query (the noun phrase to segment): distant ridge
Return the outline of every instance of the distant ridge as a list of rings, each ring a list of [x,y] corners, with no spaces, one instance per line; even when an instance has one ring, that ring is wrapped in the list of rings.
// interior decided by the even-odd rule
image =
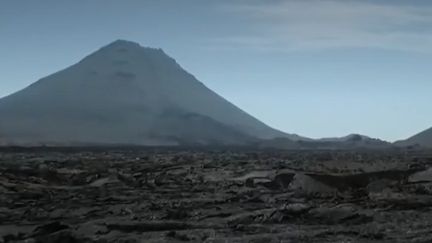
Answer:
[[[109,145],[126,144],[130,145],[233,144],[248,144],[259,139],[268,139],[283,137],[295,140],[305,139],[296,135],[287,134],[271,128],[232,104],[208,88],[187,72],[161,49],[145,48],[136,43],[123,40],[117,40],[84,58],[76,64],[39,80],[28,87],[7,97],[0,99],[0,145],[59,145],[64,146],[87,145]]]
[[[276,138],[262,141],[259,145],[260,147],[265,148],[293,149],[309,149],[313,150],[318,149],[328,149],[332,150],[337,149],[388,149],[394,147],[391,143],[377,139],[362,135],[356,134],[351,134],[346,136],[337,138],[326,138],[311,140],[302,140],[294,141],[287,138]]]
[[[432,148],[432,127],[411,137],[405,140],[397,141],[395,144],[399,146],[420,146],[425,147]]]

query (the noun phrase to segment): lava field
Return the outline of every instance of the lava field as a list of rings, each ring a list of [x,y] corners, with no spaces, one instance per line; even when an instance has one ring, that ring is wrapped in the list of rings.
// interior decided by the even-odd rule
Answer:
[[[0,149],[0,242],[222,242],[389,242],[432,242],[432,153],[428,151],[292,151],[233,149],[172,149],[166,148],[122,149],[11,149]]]

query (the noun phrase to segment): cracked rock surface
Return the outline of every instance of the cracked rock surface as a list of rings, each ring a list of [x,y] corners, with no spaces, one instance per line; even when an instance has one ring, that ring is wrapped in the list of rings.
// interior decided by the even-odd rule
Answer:
[[[427,151],[302,151],[209,150],[155,149],[1,149],[0,154],[0,242],[350,242],[432,242],[432,178],[431,174],[432,154]]]

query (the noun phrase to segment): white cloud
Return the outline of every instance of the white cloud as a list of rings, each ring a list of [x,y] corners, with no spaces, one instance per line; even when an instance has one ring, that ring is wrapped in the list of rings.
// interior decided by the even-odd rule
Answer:
[[[222,37],[214,41],[222,46],[245,47],[267,50],[283,50],[287,51],[316,49],[361,47],[390,49],[408,51],[432,52],[432,7],[428,6],[404,5],[389,1],[385,4],[379,4],[368,1],[340,0],[288,0],[286,1],[266,1],[258,2],[254,1],[238,3],[234,5],[225,5],[222,10],[244,17],[248,20],[248,31],[241,32],[236,35]]]

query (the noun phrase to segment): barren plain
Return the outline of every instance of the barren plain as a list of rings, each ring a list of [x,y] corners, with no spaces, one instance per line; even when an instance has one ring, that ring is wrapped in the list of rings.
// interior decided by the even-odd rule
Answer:
[[[239,149],[224,149],[116,148],[102,149],[92,148],[58,149],[40,148],[36,149],[4,148],[0,151],[0,242],[246,242],[432,242],[432,151],[387,150],[383,151],[294,151]]]

